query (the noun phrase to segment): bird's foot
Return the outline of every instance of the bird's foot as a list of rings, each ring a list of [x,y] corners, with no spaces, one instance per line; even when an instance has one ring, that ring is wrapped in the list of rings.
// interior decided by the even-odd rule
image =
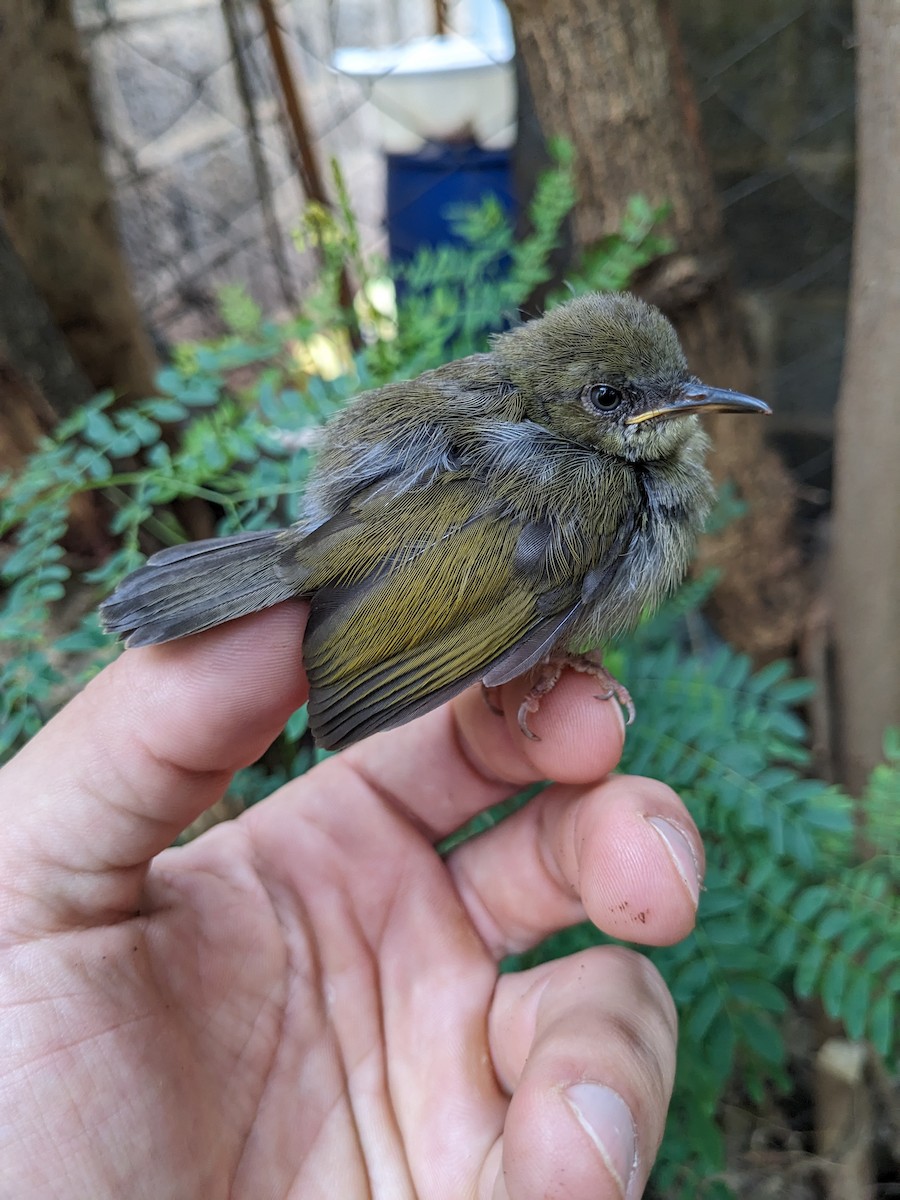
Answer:
[[[528,727],[528,717],[537,712],[543,699],[556,685],[565,667],[569,667],[579,672],[592,675],[604,685],[605,691],[595,697],[601,700],[615,699],[627,713],[626,725],[631,725],[635,718],[636,710],[630,693],[603,665],[599,651],[585,654],[550,654],[538,667],[535,682],[521,703],[518,712],[518,725],[523,734],[531,740],[541,740]]]

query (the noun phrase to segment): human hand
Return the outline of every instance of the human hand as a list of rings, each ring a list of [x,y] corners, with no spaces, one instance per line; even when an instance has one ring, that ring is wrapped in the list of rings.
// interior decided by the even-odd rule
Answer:
[[[499,959],[584,916],[612,935],[656,945],[682,938],[693,925],[702,850],[694,825],[677,797],[660,782],[609,776],[624,740],[618,704],[594,701],[592,680],[569,673],[532,719],[541,741],[527,742],[514,723],[525,681],[503,687],[505,721],[489,714],[476,689],[412,724],[372,738],[326,761],[246,813],[181,848],[166,848],[186,825],[222,795],[234,770],[258,758],[305,695],[299,651],[304,609],[287,605],[179,643],[128,652],[97,677],[0,774],[0,1007],[4,1029],[0,1098],[0,1196],[109,1198],[372,1197],[612,1198],[640,1196],[661,1136],[674,1070],[676,1016],[661,979],[643,957],[618,947],[596,948],[521,974],[496,975]],[[479,811],[543,777],[560,780],[511,818],[440,860],[432,845]]]

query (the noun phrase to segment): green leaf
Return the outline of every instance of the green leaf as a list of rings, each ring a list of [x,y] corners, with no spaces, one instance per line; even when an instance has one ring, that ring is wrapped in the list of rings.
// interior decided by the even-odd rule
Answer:
[[[831,1017],[838,1018],[841,1014],[844,995],[847,979],[847,958],[839,953],[832,956],[826,967],[822,978],[820,990],[821,999],[826,1012]]]
[[[687,1044],[692,1045],[698,1045],[702,1044],[713,1022],[722,1014],[722,998],[716,989],[711,987],[700,995],[692,1004],[689,1010],[682,1015],[682,1024]]]
[[[795,954],[800,934],[799,928],[792,924],[785,924],[778,929],[770,944],[770,954],[773,962],[782,967],[789,966]]]
[[[742,978],[738,977],[731,980],[730,987],[734,997],[748,1004],[773,1013],[783,1013],[788,1003],[783,992],[774,984],[766,979],[748,976]]]
[[[809,698],[815,692],[815,686],[811,681],[802,679],[792,679],[778,684],[773,690],[775,696],[780,703],[787,705],[797,704]]]
[[[776,660],[757,671],[750,683],[750,687],[753,692],[760,694],[770,691],[778,683],[783,680],[790,674],[791,668],[790,664],[784,660]]]
[[[816,928],[816,935],[823,940],[830,940],[843,933],[854,923],[855,917],[853,913],[844,909],[834,909],[826,912]]]
[[[891,993],[885,992],[875,1002],[870,1010],[868,1026],[868,1035],[878,1052],[884,1057],[888,1057],[896,1040],[897,1030],[895,1015],[895,998]]]
[[[89,408],[85,415],[83,431],[85,438],[96,446],[105,448],[115,440],[117,432],[114,424],[104,412]]]
[[[806,923],[821,912],[831,899],[831,891],[827,885],[822,884],[808,889],[800,896],[795,905],[793,915],[795,921],[802,923]]]
[[[250,337],[258,332],[262,323],[262,311],[242,287],[237,285],[224,285],[219,290],[219,309],[223,320],[231,331],[243,337]]]
[[[162,423],[172,423],[180,421],[186,417],[188,410],[185,405],[173,398],[153,398],[142,403],[142,410],[149,418]]]
[[[306,705],[304,705],[290,716],[285,727],[285,735],[289,742],[296,742],[301,738],[308,728],[308,711]]]
[[[764,1015],[752,1010],[745,1010],[741,1016],[740,1032],[742,1041],[750,1050],[767,1064],[777,1066],[784,1062],[785,1052],[783,1038],[774,1023]]]
[[[845,993],[841,1014],[848,1036],[856,1041],[864,1036],[871,996],[871,977],[862,970],[854,975]]]
[[[707,1054],[710,1067],[720,1079],[725,1079],[730,1075],[733,1062],[735,1046],[735,1037],[733,1028],[730,1021],[721,1012],[714,1020],[707,1035],[703,1053]]]
[[[818,980],[826,954],[826,948],[822,943],[816,942],[807,947],[798,962],[794,980],[794,986],[798,995],[804,998],[811,996]]]

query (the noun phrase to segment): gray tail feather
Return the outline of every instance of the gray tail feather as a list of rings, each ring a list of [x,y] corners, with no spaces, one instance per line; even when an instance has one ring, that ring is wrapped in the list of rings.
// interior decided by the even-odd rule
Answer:
[[[228,537],[199,541],[165,549],[151,556],[145,565],[127,577],[99,609],[105,631],[119,635],[129,647],[165,642],[204,630],[273,605],[299,594],[297,579],[301,573],[291,552],[296,546],[286,546],[282,531],[247,532]]]

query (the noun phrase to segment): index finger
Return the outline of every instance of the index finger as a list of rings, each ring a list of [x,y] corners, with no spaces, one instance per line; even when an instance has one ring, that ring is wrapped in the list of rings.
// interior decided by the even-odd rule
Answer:
[[[99,674],[0,773],[0,888],[8,893],[0,907],[7,934],[25,936],[130,916],[138,906],[146,865],[204,810],[222,796],[234,771],[257,759],[277,735],[291,712],[305,701],[306,687],[300,655],[306,607],[290,603],[173,644],[130,650]]]

